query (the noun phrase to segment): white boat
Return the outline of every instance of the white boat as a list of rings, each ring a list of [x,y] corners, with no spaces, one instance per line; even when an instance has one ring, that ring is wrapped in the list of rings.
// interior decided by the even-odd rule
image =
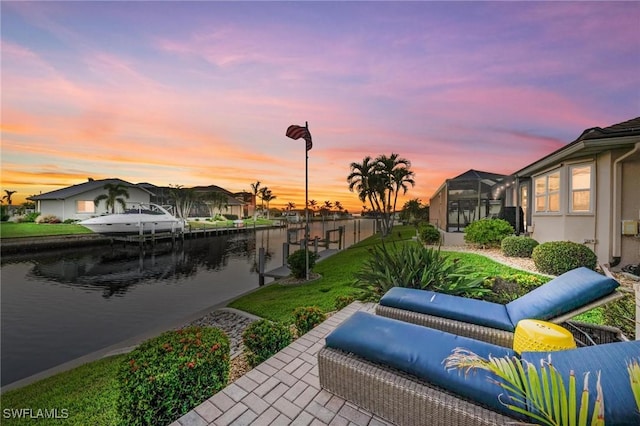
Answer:
[[[80,221],[79,224],[84,226],[96,233],[107,234],[133,234],[166,232],[182,232],[184,229],[184,221],[174,216],[164,207],[154,204],[145,204],[139,203],[121,213],[103,215]]]

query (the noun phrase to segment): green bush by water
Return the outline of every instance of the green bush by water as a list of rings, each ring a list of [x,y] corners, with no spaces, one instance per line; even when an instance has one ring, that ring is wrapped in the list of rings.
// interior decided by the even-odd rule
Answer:
[[[295,309],[293,313],[297,332],[299,337],[311,330],[326,319],[326,314],[316,306],[312,306],[310,307],[300,307]]]
[[[308,264],[309,270],[312,270],[319,256],[315,252],[308,250],[301,249],[296,251],[288,256],[287,261],[288,266],[292,274],[296,278],[306,278],[306,268],[307,258],[306,254],[308,253]]]
[[[293,336],[288,326],[280,323],[263,319],[254,322],[245,329],[242,336],[245,347],[245,355],[250,366],[254,367],[272,356],[290,344],[293,340]]]
[[[214,328],[189,327],[179,330],[166,332],[145,342],[128,355],[120,366],[118,373],[120,392],[118,403],[118,411],[124,423],[128,425],[165,425],[171,423],[226,386],[229,373],[230,350],[228,337],[221,330]]]

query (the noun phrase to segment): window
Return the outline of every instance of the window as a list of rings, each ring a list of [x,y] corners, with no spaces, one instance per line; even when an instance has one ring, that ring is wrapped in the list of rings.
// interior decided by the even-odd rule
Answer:
[[[591,164],[574,165],[570,167],[570,212],[587,213],[592,212],[591,201],[593,167]]]
[[[95,205],[94,201],[85,201],[80,200],[76,201],[76,209],[77,213],[95,213]]]
[[[534,178],[535,204],[535,212],[560,212],[560,171],[556,171]]]

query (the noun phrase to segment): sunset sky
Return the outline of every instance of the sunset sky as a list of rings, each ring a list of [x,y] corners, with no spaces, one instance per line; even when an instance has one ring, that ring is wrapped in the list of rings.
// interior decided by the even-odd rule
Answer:
[[[14,204],[20,204],[26,197],[94,179],[117,177],[134,183],[147,182],[162,186],[218,185],[232,191],[250,190],[250,184],[258,180],[278,197],[270,205],[278,208],[290,201],[304,207],[305,141],[285,138],[288,125],[308,123],[315,144],[309,154],[309,199],[339,201],[349,210],[359,212],[362,205],[346,183],[350,163],[371,155],[398,153],[411,161],[417,183],[400,202],[418,197],[424,204],[445,179],[472,169],[509,174],[576,139],[586,127],[605,127],[640,115],[640,2],[35,2],[1,2],[2,165],[1,190],[15,190]]]

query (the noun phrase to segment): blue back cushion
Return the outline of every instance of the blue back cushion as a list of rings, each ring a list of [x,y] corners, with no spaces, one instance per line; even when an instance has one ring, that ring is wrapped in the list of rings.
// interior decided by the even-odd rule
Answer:
[[[513,325],[524,319],[535,319],[544,320],[552,318],[576,309],[609,294],[615,290],[619,284],[615,279],[609,278],[585,267],[580,267],[563,274],[506,305],[506,309]]]
[[[631,341],[627,342],[619,342],[555,352],[524,352],[521,358],[540,366],[540,359],[546,359],[550,353],[552,365],[561,373],[566,386],[568,384],[570,373],[574,371],[576,379],[576,388],[579,395],[581,391],[585,373],[590,372],[588,382],[590,403],[592,407],[596,394],[597,371],[601,372],[600,379],[604,397],[605,415],[604,419],[606,425],[640,425],[640,415],[631,389],[629,376],[626,365],[631,359],[640,359],[640,341]]]
[[[397,287],[393,287],[380,299],[380,305],[436,316],[513,332],[517,323],[513,323],[504,305],[481,300],[473,299],[430,291]]]
[[[466,374],[459,370],[446,371],[443,361],[452,353],[453,349],[460,347],[470,350],[483,357],[493,356],[512,356],[516,353],[510,349],[428,328],[358,311],[326,337],[326,346],[355,354],[370,361],[392,367],[420,378],[441,388],[512,417],[518,416],[499,402],[498,397],[503,391],[501,387],[489,381],[490,373],[480,370]]]

